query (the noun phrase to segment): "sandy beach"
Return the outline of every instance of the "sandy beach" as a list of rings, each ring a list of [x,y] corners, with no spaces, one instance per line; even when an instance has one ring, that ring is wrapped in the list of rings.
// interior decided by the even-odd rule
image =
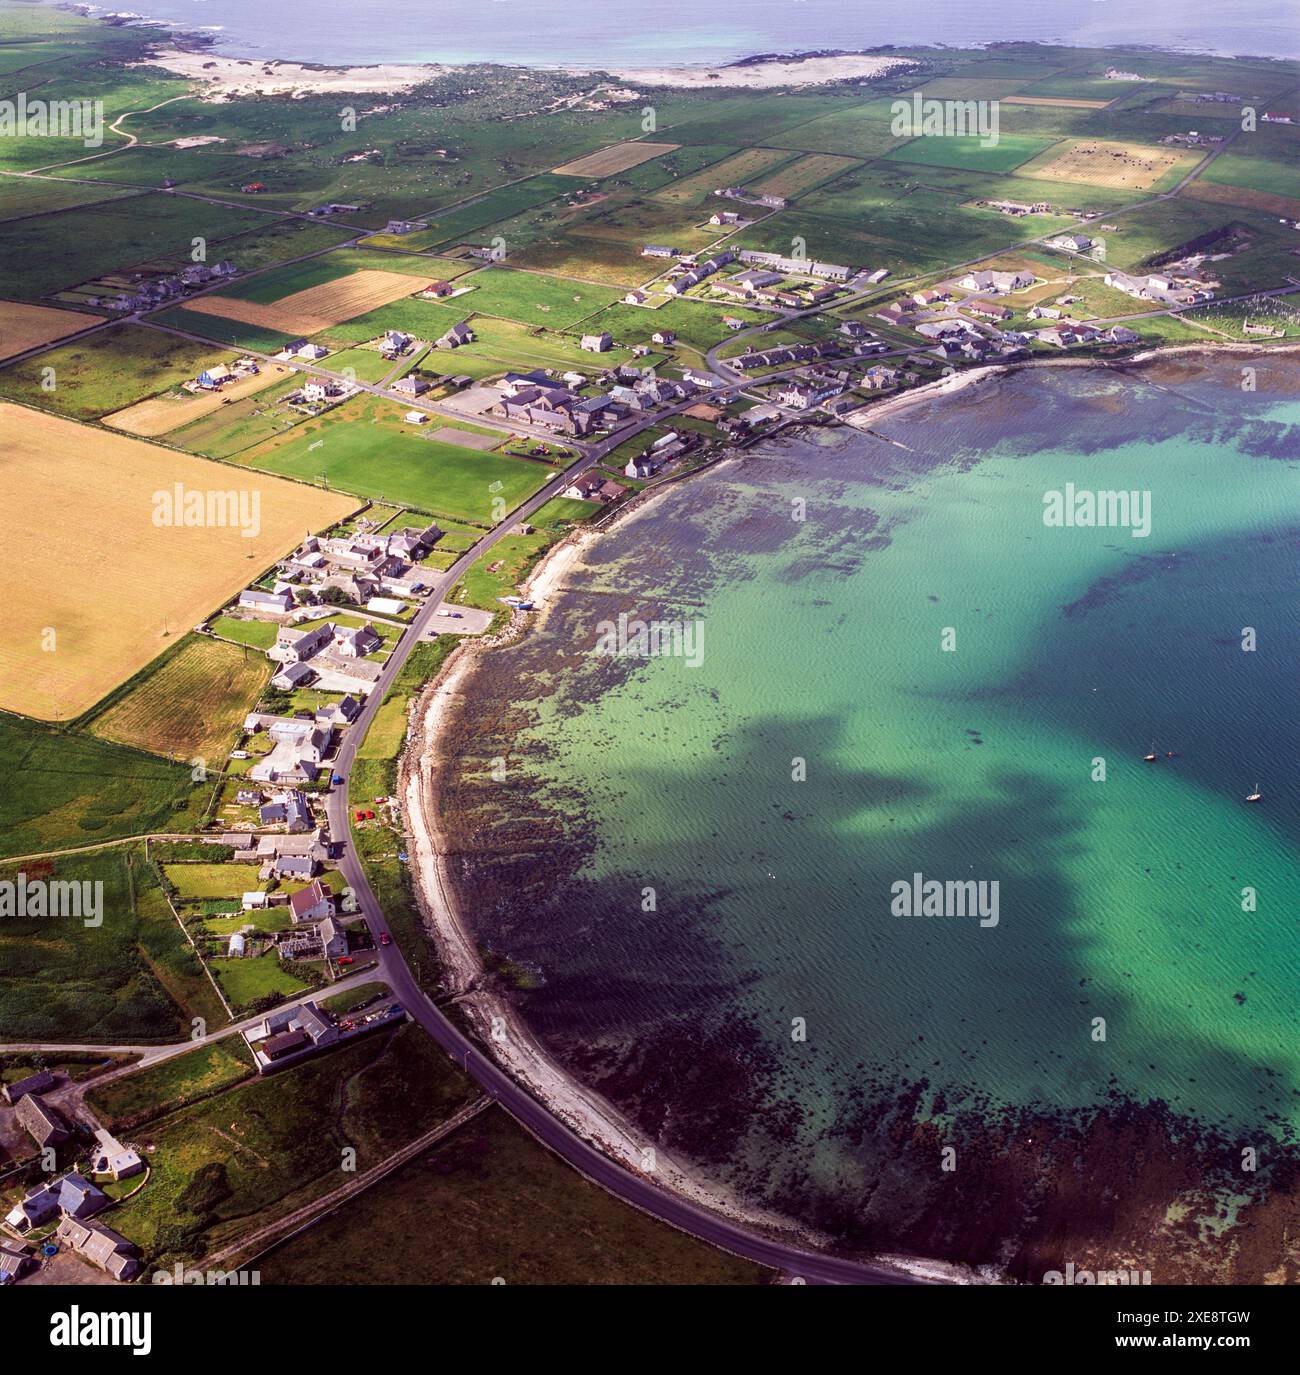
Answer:
[[[552,1060],[507,999],[481,987],[482,963],[472,934],[463,919],[447,867],[438,815],[437,781],[441,760],[439,745],[479,654],[492,651],[489,643],[463,646],[413,705],[408,739],[399,767],[399,789],[410,834],[412,880],[426,928],[440,955],[447,985],[493,1058],[574,1130],[616,1160],[705,1207],[771,1233],[783,1235],[810,1247],[825,1248],[828,1238],[795,1227],[791,1220],[742,1206],[734,1197],[668,1156],[599,1095],[583,1088]],[[578,535],[559,543],[539,565],[525,587],[545,618],[547,601],[577,562],[588,539]],[[518,628],[510,627],[500,638],[512,638]]]
[[[538,564],[522,590],[539,608],[531,615],[519,613],[495,641],[468,643],[455,654],[413,705],[407,743],[400,762],[399,787],[410,834],[412,878],[426,929],[440,954],[448,986],[496,1061],[572,1128],[611,1156],[653,1176],[664,1186],[722,1214],[811,1248],[826,1248],[828,1239],[782,1217],[751,1208],[683,1162],[666,1157],[614,1106],[573,1079],[544,1049],[509,1000],[483,987],[483,967],[477,944],[460,908],[449,870],[439,818],[437,782],[442,762],[440,746],[471,678],[479,655],[544,625],[552,602],[602,530],[579,530],[557,544]],[[859,429],[920,402],[979,386],[1027,367],[1098,367],[1098,360],[1066,357],[995,365],[954,374],[861,411]],[[935,1283],[996,1284],[1002,1279],[993,1267],[979,1269],[892,1254],[874,1260]],[[1196,352],[1267,352],[1258,345],[1196,345],[1153,350],[1111,366],[1151,362],[1170,354]],[[653,486],[616,517],[614,525],[647,512],[657,492]],[[741,452],[720,461],[743,461]]]
[[[222,100],[260,95],[287,95],[298,98],[331,93],[368,94],[396,94],[409,91],[436,77],[459,69],[440,65],[406,65],[392,64],[338,68],[320,68],[291,62],[223,57],[206,50],[184,51],[173,47],[156,50],[142,66],[161,67],[180,76],[207,83],[205,98]]]
[[[915,64],[910,59],[852,54],[826,56],[784,57],[732,65],[619,69],[611,73],[620,80],[638,86],[673,87],[678,89],[727,88],[768,89],[783,87],[817,85],[843,81],[869,79]]]

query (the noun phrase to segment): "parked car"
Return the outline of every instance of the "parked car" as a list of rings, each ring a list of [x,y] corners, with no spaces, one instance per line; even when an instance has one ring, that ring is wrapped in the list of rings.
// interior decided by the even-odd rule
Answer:
[[[391,936],[387,931],[380,934],[380,945],[386,947],[392,944]]]

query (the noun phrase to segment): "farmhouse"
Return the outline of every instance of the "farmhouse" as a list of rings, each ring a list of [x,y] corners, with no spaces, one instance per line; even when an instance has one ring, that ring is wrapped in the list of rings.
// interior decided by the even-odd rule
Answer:
[[[44,1093],[55,1085],[55,1076],[48,1070],[42,1069],[22,1079],[4,1085],[0,1092],[6,1103],[15,1104],[26,1095]]]
[[[612,347],[613,341],[610,332],[602,332],[598,334],[588,334],[581,337],[580,346],[583,350],[597,353],[607,351]]]
[[[1047,241],[1049,246],[1068,252],[1081,253],[1089,251],[1093,246],[1093,241],[1086,235],[1075,233],[1068,233],[1055,236]]]
[[[641,251],[642,256],[662,258],[677,258],[679,251],[672,247],[660,245],[645,245]]]
[[[58,1109],[46,1103],[38,1096],[29,1092],[20,1099],[14,1116],[34,1139],[40,1148],[59,1145],[71,1138],[72,1130],[67,1120]]]
[[[290,592],[270,592],[257,588],[248,588],[240,594],[238,601],[239,607],[247,609],[278,614],[287,613],[294,606],[294,598]]]
[[[420,294],[424,299],[437,299],[452,295],[455,290],[451,282],[443,280],[436,280],[428,285]]]
[[[317,921],[333,914],[333,898],[331,892],[320,880],[316,880],[307,887],[292,895],[289,902],[292,919],[296,924]]]

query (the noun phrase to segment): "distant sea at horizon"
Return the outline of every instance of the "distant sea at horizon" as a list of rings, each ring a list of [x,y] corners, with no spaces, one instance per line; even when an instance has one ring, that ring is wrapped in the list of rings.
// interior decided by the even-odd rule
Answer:
[[[1237,0],[1225,7],[1189,5],[1186,0],[1149,0],[1139,7],[1118,0],[996,0],[972,4],[957,0],[937,0],[926,6],[901,6],[882,0],[779,0],[718,0],[704,9],[688,0],[643,0],[633,13],[602,0],[566,0],[563,5],[496,0],[459,6],[438,0],[314,0],[307,23],[300,7],[269,5],[261,0],[151,0],[141,16],[189,31],[211,33],[221,54],[343,65],[428,62],[492,62],[543,67],[686,66],[733,61],[759,53],[927,45],[971,48],[995,42],[1026,41],[1081,47],[1132,45],[1231,55],[1300,56],[1300,19],[1290,0]],[[95,13],[122,13],[111,6],[87,6]]]

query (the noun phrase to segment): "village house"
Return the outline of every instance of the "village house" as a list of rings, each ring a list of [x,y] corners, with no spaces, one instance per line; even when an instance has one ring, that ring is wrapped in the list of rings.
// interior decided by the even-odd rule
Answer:
[[[138,1258],[139,1248],[117,1232],[97,1222],[85,1222],[66,1216],[60,1223],[55,1234],[58,1241],[80,1254],[118,1280],[129,1281],[139,1274],[142,1267]]]
[[[577,500],[588,500],[606,503],[624,495],[625,489],[620,485],[608,479],[597,470],[591,469],[577,477],[561,494],[567,498]]]
[[[473,342],[476,337],[467,320],[458,323],[437,339],[436,347],[452,349]]]
[[[276,1009],[252,1029],[244,1032],[245,1040],[253,1054],[259,1073],[265,1074],[282,1064],[292,1062],[311,1052],[324,1049],[336,1043],[340,1037],[339,1029],[311,1000],[294,1006]]]
[[[661,245],[645,245],[641,251],[642,256],[662,258],[677,258],[678,250],[672,247]]]
[[[31,1253],[24,1247],[7,1240],[0,1240],[0,1286],[16,1283],[34,1262]]]
[[[92,1183],[76,1172],[71,1172],[66,1175],[34,1186],[6,1216],[5,1222],[21,1235],[47,1223],[60,1214],[79,1219],[85,1219],[106,1208],[111,1200]]]
[[[581,337],[580,346],[584,351],[595,352],[604,352],[609,350],[613,344],[612,335],[608,332],[602,332],[598,334],[588,334]]]
[[[270,592],[255,587],[246,589],[239,595],[238,604],[240,608],[275,614],[285,614],[294,607],[294,598],[290,592]]]
[[[131,1177],[144,1171],[144,1162],[137,1152],[121,1144],[105,1129],[99,1128],[94,1131],[97,1143],[90,1171],[95,1174],[109,1174],[116,1182]]]
[[[1055,236],[1047,240],[1048,246],[1072,253],[1085,253],[1092,249],[1094,243],[1088,236],[1077,233],[1068,233]]]
[[[651,337],[653,343],[665,346],[671,345],[676,342],[677,335],[673,330],[667,329],[661,329],[654,332]]]
[[[1005,294],[1027,288],[1033,284],[1034,278],[1032,273],[1024,271],[1005,272],[980,270],[969,273],[958,281],[958,285],[964,289],[992,295]]]
[[[317,921],[331,915],[334,909],[332,892],[320,880],[316,880],[307,887],[292,895],[289,901],[290,913],[294,923],[304,923]]]
[[[417,398],[431,388],[431,384],[424,378],[415,373],[409,373],[393,382],[391,390],[403,396]]]
[[[452,295],[456,289],[451,282],[443,280],[435,280],[426,286],[420,294],[423,299],[438,299]]]

